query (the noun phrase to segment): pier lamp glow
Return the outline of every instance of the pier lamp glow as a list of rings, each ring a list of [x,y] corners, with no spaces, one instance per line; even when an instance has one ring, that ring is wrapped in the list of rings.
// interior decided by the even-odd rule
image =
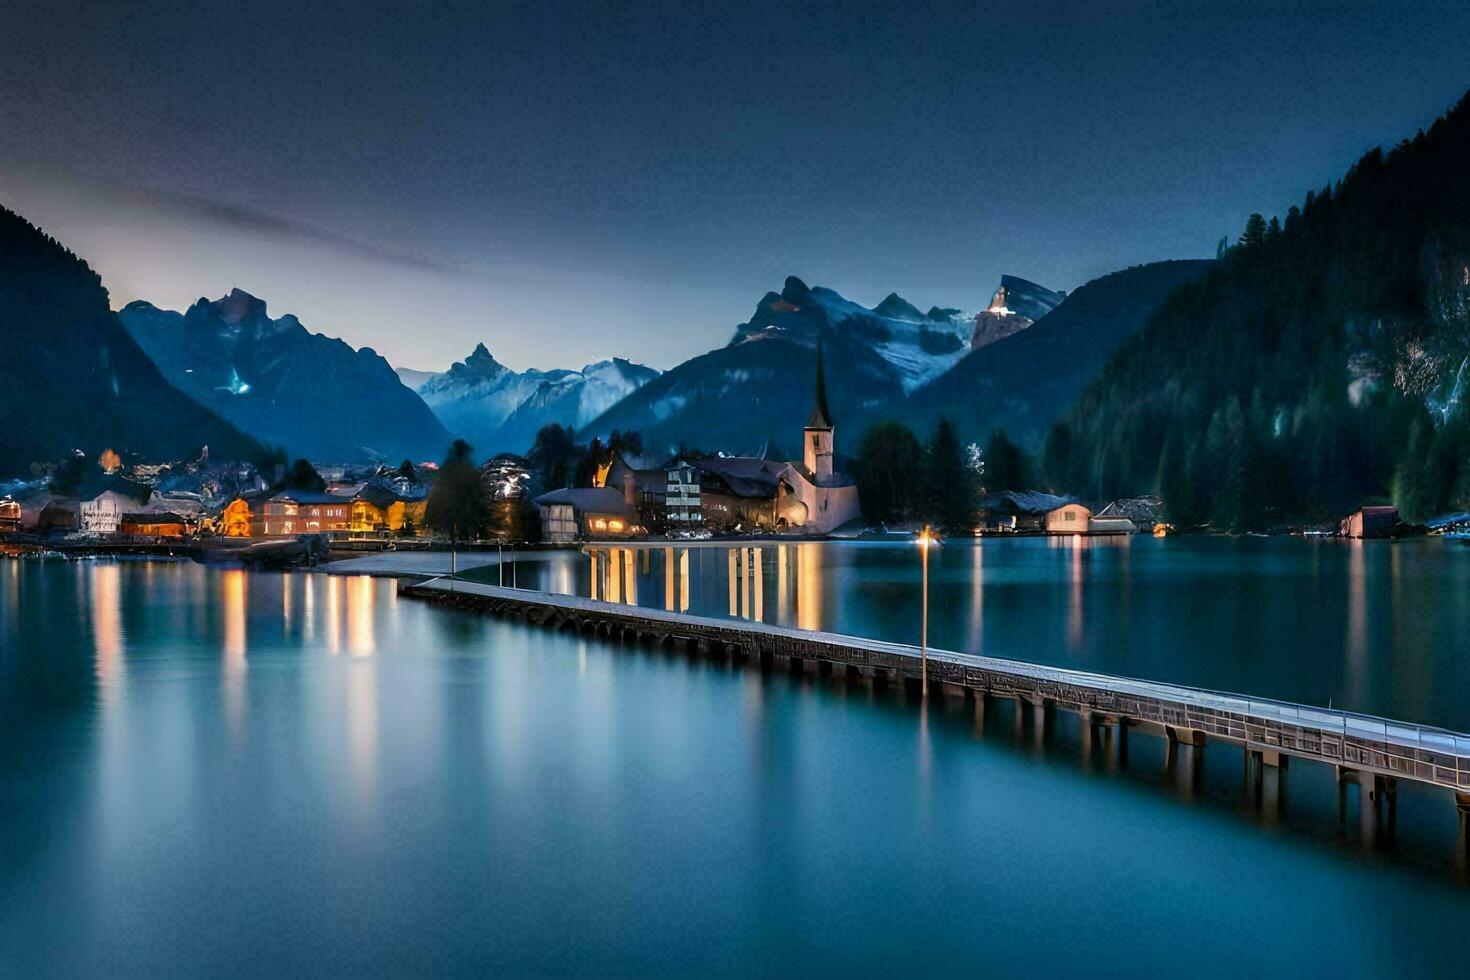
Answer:
[[[921,580],[921,697],[927,698],[927,635],[928,613],[928,570],[929,550],[940,543],[927,523],[921,530],[916,540],[921,556],[922,575]]]

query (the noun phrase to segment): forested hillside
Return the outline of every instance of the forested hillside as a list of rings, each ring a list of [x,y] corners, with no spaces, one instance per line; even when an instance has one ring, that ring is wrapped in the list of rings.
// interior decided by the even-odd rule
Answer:
[[[0,475],[25,474],[32,463],[54,461],[77,448],[93,457],[110,448],[123,455],[132,451],[150,460],[194,459],[206,443],[218,459],[259,459],[265,452],[258,443],[172,387],[116,318],[98,275],[82,260],[15,213],[0,206],[0,422]]]
[[[1052,483],[1096,499],[1159,490],[1176,522],[1242,529],[1333,518],[1372,498],[1391,498],[1411,520],[1470,504],[1470,433],[1462,403],[1470,336],[1470,109],[1468,96],[1452,112],[1388,153],[1372,149],[1335,185],[1313,193],[1279,219],[1252,215],[1241,238],[1209,274],[1175,292],[1149,323],[1116,351],[1100,375],[1047,437],[1043,464]]]

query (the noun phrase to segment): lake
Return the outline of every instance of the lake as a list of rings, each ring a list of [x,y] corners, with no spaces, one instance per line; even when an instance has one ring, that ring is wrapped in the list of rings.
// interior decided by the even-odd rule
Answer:
[[[1402,787],[1396,846],[1368,851],[1337,827],[1333,778],[1327,766],[1293,766],[1283,811],[1266,818],[1241,799],[1241,751],[1222,745],[1205,749],[1200,783],[1185,787],[1166,770],[1161,741],[1135,737],[1122,767],[1083,757],[1076,728],[1062,712],[1043,746],[1016,732],[1003,704],[980,726],[963,710],[592,641],[399,599],[391,580],[219,569],[185,563],[0,562],[0,972],[6,975],[387,973],[638,974],[1257,974],[1458,975],[1470,894],[1449,868],[1455,817],[1448,793]],[[1467,729],[1470,550],[1436,540],[1403,544],[1203,539],[1056,542],[1034,539],[951,543],[930,566],[933,645],[1326,703]],[[736,576],[735,615],[763,618],[911,641],[917,628],[919,565],[911,545],[769,545]],[[664,554],[619,558],[618,598],[682,608],[730,614],[729,555],[691,548],[686,571],[677,552],[672,590]],[[591,591],[591,560],[576,553],[517,561],[516,582]]]

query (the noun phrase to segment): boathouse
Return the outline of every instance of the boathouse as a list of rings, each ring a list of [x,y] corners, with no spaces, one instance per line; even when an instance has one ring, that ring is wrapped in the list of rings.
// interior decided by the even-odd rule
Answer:
[[[1342,519],[1340,526],[1340,536],[1347,538],[1378,538],[1391,536],[1394,528],[1401,524],[1399,513],[1395,506],[1367,506]]]
[[[540,515],[543,541],[559,543],[568,543],[579,540],[632,538],[643,533],[636,510],[624,493],[609,487],[587,487],[583,488],[564,488],[541,495],[534,500]],[[632,494],[631,485],[626,492]]]

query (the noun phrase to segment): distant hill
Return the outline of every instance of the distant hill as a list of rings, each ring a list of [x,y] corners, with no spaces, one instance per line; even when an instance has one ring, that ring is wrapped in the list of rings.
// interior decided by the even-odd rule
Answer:
[[[315,460],[349,462],[379,457],[391,460],[440,458],[452,438],[417,394],[403,384],[389,363],[370,348],[355,349],[341,340],[309,332],[293,314],[271,319],[264,301],[236,288],[226,297],[213,301],[201,298],[184,313],[162,310],[143,300],[127,304],[118,317],[177,388],[259,438]]]
[[[1021,444],[1038,446],[1053,422],[1070,407],[1118,346],[1140,328],[1175,289],[1207,272],[1213,262],[1179,260],[1134,267],[1088,282],[1050,309],[1027,306],[1026,312],[1039,312],[1039,318],[1030,328],[1004,337],[967,355],[947,372],[913,393],[906,405],[884,407],[921,432],[926,432],[943,416],[955,423],[962,438],[983,441],[990,431],[1000,428]]]
[[[0,207],[0,421],[0,473],[23,474],[31,462],[54,460],[76,448],[93,457],[110,447],[121,454],[134,452],[153,460],[195,458],[206,444],[214,458],[258,459],[264,455],[261,445],[174,388],[119,322],[99,277],[86,263],[12,211]]]
[[[755,452],[763,445],[792,446],[811,407],[815,348],[820,337],[825,348],[829,395],[840,425],[857,437],[860,421],[881,405],[901,405],[907,393],[942,375],[969,354],[977,326],[976,315],[934,305],[925,313],[895,292],[870,309],[827,287],[811,287],[795,276],[786,279],[781,292],[767,292],[727,346],[686,361],[623,400],[584,429],[587,436],[607,436],[613,429],[641,431],[650,449],[673,450],[681,444],[708,450]],[[1060,295],[1025,281],[1006,277],[1040,304]]]
[[[660,374],[655,369],[620,358],[597,362],[576,370],[565,369],[514,371],[497,362],[482,342],[464,361],[454,363],[448,371],[425,378],[417,390],[449,431],[470,441],[480,455],[527,451],[540,428],[550,423],[580,428]]]
[[[1470,350],[1470,102],[1468,95],[1449,114],[1391,151],[1371,150],[1335,185],[1310,194],[1279,221],[1252,215],[1240,240],[1209,273],[1176,291],[1143,329],[1124,342],[1048,439],[1047,467],[1055,482],[1097,499],[1158,489],[1175,520],[1239,528],[1335,518],[1366,501],[1390,497],[1411,520],[1470,505],[1470,425],[1464,408]]]
[[[642,432],[644,447],[654,455],[676,451],[680,445],[704,450],[754,454],[773,445],[795,450],[813,403],[815,376],[815,336],[811,346],[780,335],[755,342],[735,344],[688,360],[640,388],[583,429],[583,436],[605,438],[614,430]],[[827,389],[835,423],[841,429],[856,420],[865,400],[884,401],[903,398],[903,388],[891,365],[865,343],[834,329],[823,335]]]

